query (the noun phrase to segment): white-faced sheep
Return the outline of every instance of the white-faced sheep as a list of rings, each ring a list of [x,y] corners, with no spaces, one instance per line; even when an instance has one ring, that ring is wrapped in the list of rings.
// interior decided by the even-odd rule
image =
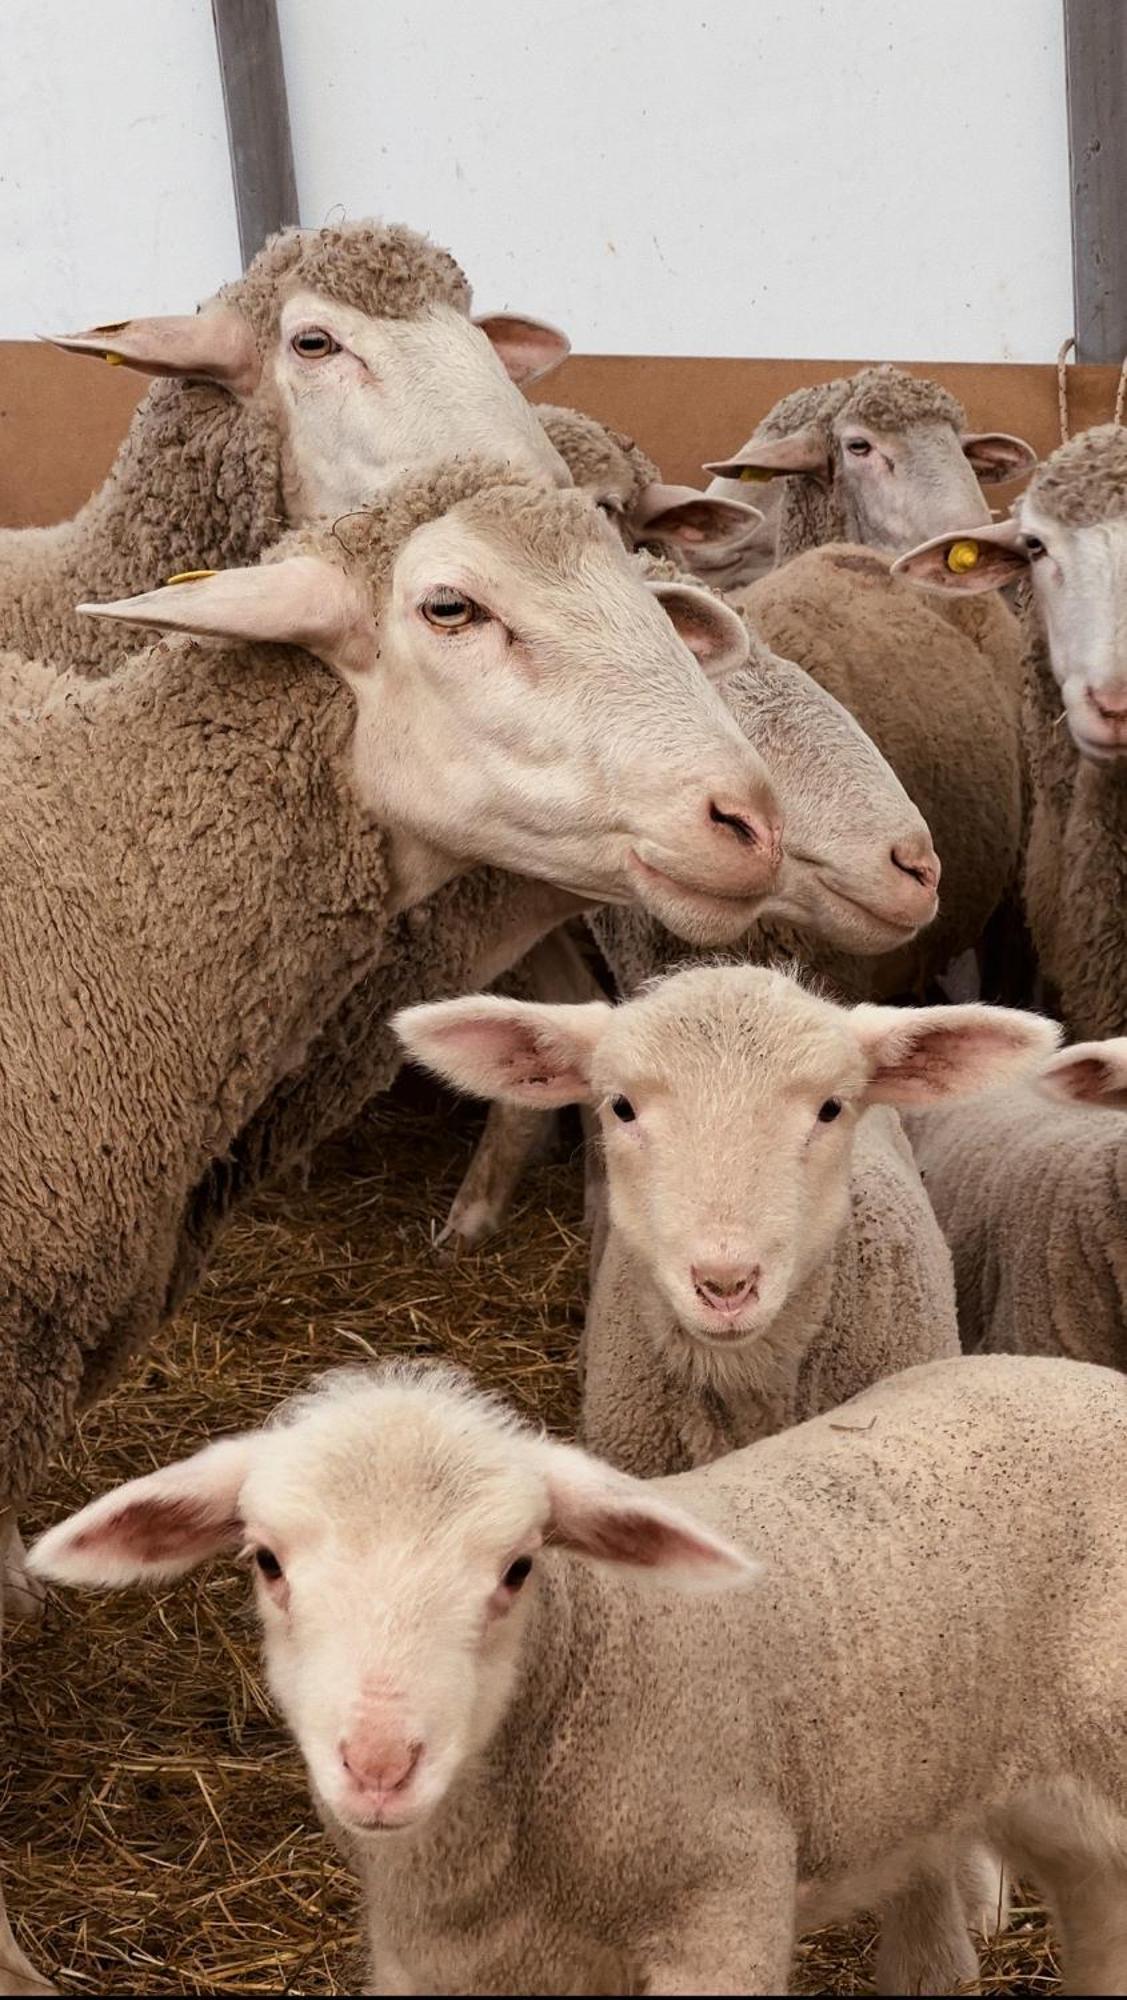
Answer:
[[[459,1088],[525,1105],[583,1102],[597,1109],[606,1163],[609,1233],[599,1262],[584,1335],[583,1435],[589,1446],[642,1477],[684,1470],[840,1403],[886,1373],[959,1350],[950,1259],[894,1112],[873,1107],[926,1102],[982,1088],[1032,1067],[1056,1042],[1056,1030],[1034,1017],[979,1006],[917,1010],[836,1006],[770,969],[702,966],[673,975],[624,1005],[547,1006],[482,995],[410,1010],[392,1023],[410,1054]]]
[[[994,1356],[933,1363],[886,1381],[843,1409],[694,1472],[647,1485],[531,1431],[456,1377],[407,1369],[339,1375],[257,1430],[114,1490],[50,1531],[31,1555],[37,1573],[69,1584],[102,1587],[173,1577],[216,1552],[243,1549],[252,1565],[269,1681],[302,1753],[320,1810],[363,1885],[372,1992],[785,1993],[798,1935],[866,1907],[885,1910],[878,1990],[945,1993],[978,1976],[954,1869],[936,1868],[967,1842],[987,1842],[1044,1889],[1058,1920],[1068,1990],[1113,1993],[1127,1987],[1127,1751],[1120,1719],[1127,1696],[1127,1384],[1112,1372],[1060,1361]],[[946,1900],[922,1909],[920,1894],[942,1881]]]
[[[301,1068],[312,1041],[378,959],[392,917],[480,857],[607,895],[645,894],[697,934],[739,930],[776,866],[772,799],[760,765],[677,630],[724,668],[742,656],[742,627],[696,592],[657,601],[587,498],[472,461],[407,480],[351,525],[347,548],[331,529],[297,531],[265,562],[101,609],[116,618],[236,641],[220,647],[173,638],[99,683],[64,677],[31,721],[10,725],[0,740],[4,788],[0,1106],[0,1514],[26,1494],[82,1404],[107,1388],[168,1307],[197,1188],[282,1077]]]
[[[251,563],[289,526],[362,508],[401,473],[429,462],[479,452],[563,483],[565,470],[514,383],[547,371],[568,351],[564,337],[532,321],[500,315],[473,323],[469,284],[450,255],[405,227],[359,222],[318,230],[288,230],[270,240],[243,275],[196,315],[131,320],[60,339],[59,345],[162,377],[139,407],[108,479],[75,518],[58,526],[0,532],[0,643],[61,667],[98,675],[116,668],[122,653],[115,636],[74,613],[80,600],[118,598],[154,587],[176,572]]]
[[[1056,451],[1038,471],[1007,522],[937,538],[901,559],[898,568],[915,583],[954,593],[990,592],[1027,575],[1032,586],[1025,615],[1026,673],[1023,731],[1031,792],[1030,829],[1024,869],[1024,903],[1043,972],[1055,988],[1070,1033],[1088,1040],[1127,1032],[1127,675],[1122,656],[1123,559],[1127,546],[1127,431],[1110,424],[1084,433]]]
[[[1074,1045],[1059,1053],[1032,1084],[990,1093],[978,1102],[919,1112],[908,1120],[909,1133],[932,1203],[952,1252],[962,1343],[968,1350],[1057,1354],[1127,1369],[1127,1039]]]

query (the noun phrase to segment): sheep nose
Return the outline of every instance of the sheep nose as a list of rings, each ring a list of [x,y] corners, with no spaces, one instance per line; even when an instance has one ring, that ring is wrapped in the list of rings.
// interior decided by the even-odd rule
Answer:
[[[400,1792],[405,1788],[417,1768],[423,1749],[422,1742],[398,1743],[376,1739],[360,1741],[341,1741],[339,1749],[342,1764],[356,1787],[364,1792],[382,1795]]]
[[[941,874],[941,864],[929,837],[922,834],[898,841],[892,848],[890,857],[893,867],[903,874],[912,878],[929,892],[934,892],[938,887]]]
[[[1120,722],[1127,718],[1127,688],[1093,688],[1090,684],[1085,690],[1087,700],[1100,716],[1106,720],[1115,723]]]
[[[738,844],[744,847],[763,849],[767,855],[777,858],[781,855],[782,831],[780,823],[750,810],[745,802],[713,797],[708,802],[708,817],[710,824],[724,836],[731,835]]]
[[[710,1265],[692,1265],[691,1278],[698,1296],[718,1312],[734,1315],[757,1296],[761,1275],[761,1266],[717,1262]]]

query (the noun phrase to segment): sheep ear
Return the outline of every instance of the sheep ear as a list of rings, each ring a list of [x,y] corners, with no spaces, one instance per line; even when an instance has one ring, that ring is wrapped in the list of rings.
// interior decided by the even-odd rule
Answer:
[[[495,314],[476,319],[474,323],[485,333],[511,379],[518,384],[532,383],[561,364],[570,351],[570,341],[563,332],[545,323],[515,315]]]
[[[707,548],[733,551],[748,541],[765,518],[761,510],[751,505],[704,494],[692,488],[652,482],[645,487],[631,512],[630,523],[637,537],[658,539],[681,546],[689,556]]]
[[[551,1507],[545,1531],[545,1542],[586,1558],[628,1568],[656,1582],[689,1591],[712,1590],[750,1582],[761,1574],[762,1566],[729,1541],[717,1535],[687,1513],[655,1497],[647,1483],[615,1471],[575,1447],[547,1443],[541,1446]]]
[[[1111,1109],[1127,1110],[1127,1036],[1113,1039],[1076,1044],[1063,1050],[1049,1061],[1035,1081],[1037,1089],[1046,1095],[1070,1102]]]
[[[1026,569],[1029,559],[1018,523],[1012,519],[990,526],[978,526],[937,536],[896,559],[890,572],[925,588],[973,593],[999,589],[1016,580]]]
[[[296,556],[248,568],[211,572],[190,572],[159,589],[107,604],[82,603],[77,610],[91,616],[205,636],[302,645],[344,672],[360,671],[367,660],[375,658],[376,640],[373,613],[360,584],[333,564],[314,556]]]
[[[962,449],[981,484],[997,483],[1019,478],[1036,466],[1038,459],[1034,448],[1020,437],[1003,433],[963,433],[961,437]]]
[[[853,1009],[849,1018],[871,1068],[865,1099],[866,1103],[923,1104],[986,1090],[1029,1073],[1053,1051],[1061,1035],[1057,1025],[1030,1013],[978,1004],[924,1008],[884,1007],[864,1004]]]
[[[612,1010],[605,1001],[574,1005],[542,1005],[483,995],[407,1008],[392,1016],[391,1027],[414,1060],[460,1090],[482,1097],[544,1107],[591,1101],[590,1061]]]
[[[250,1434],[216,1442],[191,1457],[116,1488],[46,1532],[29,1551],[26,1567],[35,1575],[64,1584],[106,1588],[177,1577],[220,1550],[237,1545],[241,1537],[239,1498],[249,1467],[254,1438]]]
[[[233,306],[218,306],[199,314],[141,318],[96,327],[74,334],[45,337],[67,352],[91,355],[152,375],[197,377],[213,381],[240,395],[250,395],[258,384],[262,362],[251,326]]]
[[[687,584],[648,580],[647,587],[659,600],[681,638],[698,661],[710,681],[721,683],[746,664],[750,655],[750,637],[746,626],[735,610],[707,590]]]
[[[824,433],[810,426],[776,438],[753,438],[730,458],[705,464],[703,469],[718,477],[751,482],[763,481],[790,474],[802,474],[828,481],[831,474],[830,455]]]

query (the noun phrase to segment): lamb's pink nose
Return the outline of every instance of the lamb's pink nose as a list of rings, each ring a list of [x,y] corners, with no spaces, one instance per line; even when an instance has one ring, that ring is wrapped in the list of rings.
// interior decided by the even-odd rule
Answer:
[[[386,1795],[404,1790],[417,1767],[424,1747],[420,1742],[403,1743],[377,1737],[361,1738],[348,1741],[342,1740],[339,1749],[342,1764],[357,1788],[369,1794]]]
[[[761,1274],[760,1265],[741,1265],[718,1262],[708,1266],[694,1265],[691,1270],[691,1276],[696,1292],[710,1307],[724,1314],[735,1315],[757,1295]]]
[[[1107,688],[1095,688],[1088,686],[1085,691],[1087,700],[1100,716],[1109,722],[1117,723],[1127,720],[1127,687]]]

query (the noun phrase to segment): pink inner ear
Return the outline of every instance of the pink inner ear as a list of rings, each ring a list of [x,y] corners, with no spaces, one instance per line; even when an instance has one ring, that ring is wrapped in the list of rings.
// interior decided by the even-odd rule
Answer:
[[[111,1546],[117,1555],[148,1563],[161,1563],[206,1553],[238,1538],[241,1526],[238,1516],[220,1513],[203,1499],[191,1496],[163,1497],[154,1495],[133,1500],[117,1512],[73,1536],[72,1549],[77,1553]]]
[[[549,1532],[548,1540],[595,1559],[626,1564],[651,1569],[672,1560],[708,1561],[707,1547],[671,1524],[644,1512],[592,1507],[590,1511],[567,1519]]]
[[[574,1090],[577,1096],[586,1094],[586,1080],[576,1068],[551,1050],[536,1029],[521,1021],[508,1019],[459,1022],[438,1030],[435,1036],[436,1045],[444,1042],[471,1057],[477,1053],[495,1072],[498,1087],[550,1091],[554,1094]]]

